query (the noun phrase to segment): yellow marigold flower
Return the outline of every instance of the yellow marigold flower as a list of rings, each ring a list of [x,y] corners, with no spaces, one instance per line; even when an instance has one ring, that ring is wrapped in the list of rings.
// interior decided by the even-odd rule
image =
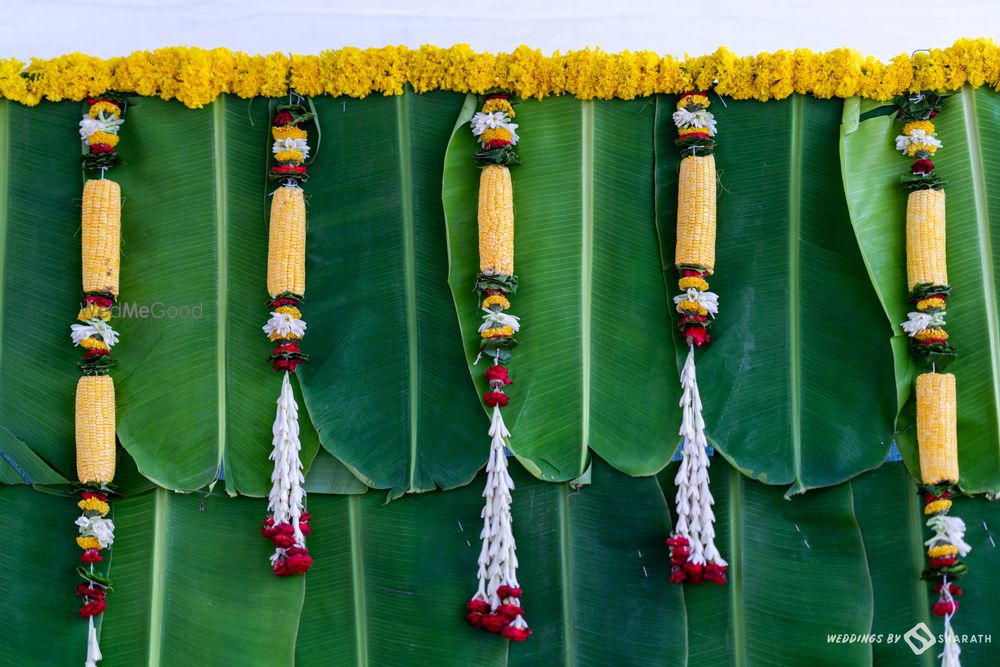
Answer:
[[[683,277],[678,282],[679,289],[687,291],[687,289],[694,288],[701,291],[708,291],[709,287],[709,283],[701,277],[691,276],[693,277]]]
[[[706,109],[710,106],[710,102],[707,96],[698,94],[700,95],[688,95],[678,100],[676,107],[679,110],[691,105],[696,105]]]
[[[498,305],[502,310],[506,310],[510,308],[510,303],[508,299],[502,295],[489,295],[482,303],[482,308],[490,308],[491,306]]]
[[[287,125],[280,127],[272,127],[271,131],[274,140],[295,139],[306,139],[308,133],[304,130],[300,129],[293,125]]]
[[[949,510],[952,505],[952,501],[949,499],[939,499],[927,504],[924,509],[924,514],[927,515],[937,514]]]
[[[99,540],[94,536],[84,537],[80,536],[75,539],[79,547],[84,550],[95,549],[102,549]]]
[[[512,136],[509,130],[505,128],[487,128],[479,137],[483,143],[487,143],[491,141],[498,140],[511,141]]]
[[[95,319],[106,321],[110,320],[111,312],[109,308],[105,308],[91,303],[79,311],[78,316],[78,320],[85,322]]]
[[[948,334],[944,329],[937,327],[934,328],[924,329],[917,332],[914,336],[914,338],[920,341],[931,339],[941,339],[948,340]]]
[[[97,131],[88,137],[88,143],[92,145],[99,144],[105,144],[113,147],[117,145],[119,141],[118,135],[102,131]]]
[[[278,162],[286,163],[292,163],[296,165],[302,164],[303,160],[303,154],[301,151],[293,150],[285,150],[277,153],[275,157]]]
[[[513,328],[510,326],[503,326],[501,327],[496,327],[484,330],[481,335],[484,338],[509,337],[513,335]]]
[[[297,319],[301,319],[302,317],[300,310],[294,306],[282,306],[277,308],[274,312],[291,315],[293,317]]]
[[[903,134],[907,135],[914,130],[922,130],[929,134],[935,133],[935,126],[930,120],[918,120],[905,123],[903,129]]]
[[[281,339],[295,340],[299,340],[303,337],[293,333],[289,333],[283,336],[276,331],[269,334],[268,339],[271,341],[275,341]]]
[[[927,553],[929,557],[934,558],[953,556],[957,555],[959,549],[954,545],[949,544],[945,545],[940,545],[929,548]]]
[[[937,150],[937,146],[922,143],[918,144],[910,144],[907,148],[907,155],[911,157],[915,156],[919,152],[926,152],[927,154],[934,155]]]
[[[106,101],[99,101],[91,106],[89,112],[89,116],[96,119],[101,112],[105,112],[105,115],[109,115],[119,119],[121,111],[119,107],[112,102]]]
[[[82,347],[86,349],[100,349],[105,350],[109,349],[107,345],[104,341],[92,337],[88,337],[81,340],[79,344]]]
[[[943,309],[946,304],[945,300],[939,297],[934,297],[918,300],[916,304],[917,309],[921,311],[932,309]]]
[[[482,108],[482,113],[489,113],[499,111],[506,113],[510,118],[514,118],[516,114],[512,106],[507,99],[500,98],[494,98],[486,101]]]
[[[92,497],[84,499],[78,502],[78,506],[81,510],[88,511],[94,511],[99,512],[101,516],[105,516],[110,512],[110,507],[108,503]]]
[[[677,128],[678,135],[682,137],[691,134],[708,134],[708,130],[704,128],[695,127],[685,127]]]
[[[705,316],[709,315],[706,309],[696,302],[686,299],[679,302],[676,309],[680,313],[695,313],[699,315]]]

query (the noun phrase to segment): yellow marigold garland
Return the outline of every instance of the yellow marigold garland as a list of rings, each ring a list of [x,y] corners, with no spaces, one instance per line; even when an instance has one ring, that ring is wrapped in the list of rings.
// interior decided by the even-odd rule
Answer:
[[[523,98],[541,98],[551,95],[573,95],[581,99],[628,99],[660,93],[673,94],[710,88],[733,99],[778,100],[796,93],[825,98],[858,96],[885,101],[906,92],[955,90],[964,85],[1000,87],[1000,47],[990,39],[959,39],[950,47],[894,56],[887,63],[845,47],[820,54],[804,48],[741,57],[724,46],[709,55],[678,58],[647,51],[612,53],[591,49],[546,55],[523,44],[510,53],[477,53],[467,45],[419,47],[343,48],[314,55],[252,55],[221,48],[169,47],[106,59],[75,53],[26,63],[16,59],[0,60],[0,96],[32,106],[43,100],[79,100],[113,90],[177,100],[198,109],[226,92],[243,97],[282,97],[293,88],[301,94],[364,97],[374,94],[399,95],[408,83],[416,91],[446,90],[481,94],[494,89],[505,89]]]

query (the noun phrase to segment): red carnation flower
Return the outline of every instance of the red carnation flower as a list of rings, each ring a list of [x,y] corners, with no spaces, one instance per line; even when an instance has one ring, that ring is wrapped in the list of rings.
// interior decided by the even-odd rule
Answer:
[[[313,560],[306,549],[299,547],[291,547],[286,553],[285,557],[279,558],[275,561],[273,568],[276,575],[281,576],[289,576],[306,572],[312,566]]]
[[[105,494],[85,491],[80,493],[83,499],[90,499],[94,498],[103,502],[107,502],[107,497]]]
[[[704,574],[704,580],[715,583],[719,585],[723,585],[727,582],[726,574],[727,570],[726,566],[721,565],[714,563],[710,563],[705,567]]]
[[[111,298],[98,295],[88,295],[83,298],[84,304],[92,304],[102,308],[109,308],[113,306],[114,300]]]
[[[705,273],[701,271],[693,269],[682,269],[682,277],[696,277],[703,278],[705,275]]]
[[[100,553],[98,549],[86,549],[82,554],[79,561],[86,563],[95,563],[103,561],[103,557]]]
[[[696,347],[700,347],[705,344],[709,343],[711,339],[708,331],[704,327],[691,325],[693,326],[686,326],[683,330],[683,336],[689,343],[693,343]]]
[[[513,587],[502,585],[497,588],[497,593],[500,598],[520,598],[522,594],[522,589],[519,587]]]
[[[111,351],[104,349],[91,349],[86,352],[84,356],[84,360],[88,360],[100,357],[109,356]]]
[[[490,605],[485,600],[479,599],[471,599],[466,603],[465,607],[468,611],[481,613],[489,613],[491,609]]]
[[[497,633],[502,631],[510,622],[506,617],[496,613],[482,614],[482,628],[490,632]]]
[[[283,358],[279,358],[274,361],[273,367],[275,371],[280,371],[282,370],[291,372],[295,371],[300,360],[293,358],[289,359]]]
[[[480,628],[482,625],[482,614],[478,612],[470,612],[466,615],[466,619],[469,624],[476,628]]]
[[[276,534],[271,538],[274,545],[279,548],[287,549],[295,545],[295,540],[293,536],[281,534]]]
[[[963,592],[960,587],[953,583],[949,583],[949,587],[948,590],[951,595],[956,596],[961,596]],[[934,586],[933,591],[935,593],[940,594],[942,587],[942,583],[938,583]]]
[[[76,592],[77,596],[82,596],[94,599],[103,599],[106,597],[106,593],[104,589],[99,587],[94,586],[91,584],[81,583],[76,586]]]
[[[504,139],[496,138],[498,139],[493,139],[486,142],[485,147],[490,148],[501,148],[508,145],[512,145],[511,141]]]
[[[706,132],[690,132],[692,133],[687,133],[681,136],[681,139],[708,139],[712,136]]]
[[[500,407],[506,407],[509,403],[509,397],[501,391],[493,391],[484,393],[484,398],[487,405],[491,407],[499,406]]]
[[[264,524],[265,526],[270,527],[274,525],[274,521],[273,517],[269,517],[265,519]]]
[[[311,516],[308,512],[304,511],[300,514],[299,520],[300,524],[304,522],[306,522],[310,521],[312,517]]]
[[[530,628],[526,628],[523,629],[514,627],[509,625],[503,629],[501,633],[503,637],[516,642],[524,641],[531,636],[532,632]]]
[[[508,374],[508,369],[504,366],[500,364],[496,364],[486,368],[485,375],[488,381],[492,382],[496,381],[501,382],[505,385],[512,384],[512,380],[509,379]]]
[[[108,144],[91,144],[90,147],[90,153],[93,154],[114,153],[114,147]]]
[[[288,297],[282,297],[272,301],[271,304],[272,307],[276,308],[284,306],[293,306],[297,307],[300,302],[296,299]]]
[[[929,118],[933,118],[937,116],[938,115],[938,111],[936,109],[932,109],[929,114]]]
[[[684,569],[681,565],[673,565],[670,578],[673,583],[682,583],[686,578],[686,573]]]
[[[291,113],[287,112],[281,112],[276,114],[272,122],[274,126],[281,127],[289,124],[293,122],[294,118]]]
[[[911,167],[911,174],[921,174],[925,175],[931,173],[935,167],[930,159],[917,159]]]
[[[681,535],[677,535],[666,539],[666,544],[671,547],[678,546],[688,546],[689,542],[687,538]]]
[[[930,562],[930,567],[933,569],[937,569],[954,565],[957,559],[954,557],[941,557],[939,558],[932,558]]]
[[[81,618],[88,618],[98,616],[106,610],[107,606],[106,602],[102,599],[94,599],[83,606],[78,612]]]
[[[495,92],[486,95],[485,100],[499,99],[508,100],[509,98],[508,94],[504,92]]]
[[[948,339],[940,338],[928,338],[919,341],[919,344],[926,345],[930,345],[942,343],[946,343]]]
[[[503,604],[498,607],[497,613],[498,613],[506,617],[512,621],[518,616],[522,614],[522,609],[520,606],[511,604]]]
[[[306,521],[305,523],[300,521],[299,525],[299,529],[301,533],[305,536],[311,535],[311,527]]]
[[[703,566],[689,561],[684,564],[684,568],[686,573],[690,579],[690,583],[695,584],[701,583],[703,579]]]
[[[942,617],[956,612],[958,608],[957,602],[951,601],[946,601],[942,600],[935,604],[932,609],[932,613]]]

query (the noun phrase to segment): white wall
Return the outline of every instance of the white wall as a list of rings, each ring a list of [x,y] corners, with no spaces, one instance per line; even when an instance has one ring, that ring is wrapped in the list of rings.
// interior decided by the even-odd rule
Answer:
[[[48,57],[77,50],[102,57],[168,45],[219,46],[256,53],[276,51],[310,53],[335,47],[469,43],[478,50],[508,51],[522,42],[547,52],[597,46],[609,51],[646,49],[677,55],[702,55],[724,44],[742,54],[798,47],[826,50],[846,45],[883,58],[918,49],[950,45],[958,37],[994,36],[1000,27],[999,0],[797,0],[783,3],[757,0],[691,0],[685,3],[667,0],[461,0],[211,0],[0,0],[0,57]]]

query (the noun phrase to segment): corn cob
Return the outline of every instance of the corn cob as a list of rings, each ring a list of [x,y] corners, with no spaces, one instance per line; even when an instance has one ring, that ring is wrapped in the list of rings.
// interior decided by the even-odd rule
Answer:
[[[288,292],[301,296],[305,293],[305,257],[306,223],[304,197],[301,188],[284,186],[277,189],[273,194],[270,219],[267,289],[272,298]]]
[[[484,168],[481,173],[478,208],[479,250],[481,272],[488,275],[500,274],[509,276],[514,274],[513,258],[514,220],[511,177],[507,166],[491,165]]]
[[[954,483],[958,481],[956,387],[955,376],[951,374],[925,373],[918,376],[916,380],[917,406],[917,433],[922,481],[926,484]]]
[[[924,189],[911,192],[908,197],[906,215],[906,245],[908,284],[910,290],[920,284],[947,285],[945,193],[941,190]]]
[[[113,382],[110,376],[84,376],[79,379],[76,396],[76,442],[77,472],[80,483],[109,483],[114,479],[115,465],[115,392]]]
[[[119,290],[120,242],[120,187],[116,182],[105,179],[99,180],[87,180],[84,187],[82,210],[82,237],[83,291],[88,292],[108,292],[116,296]]]
[[[677,237],[674,263],[678,266],[692,266],[703,267],[707,275],[712,275],[714,268],[716,232],[716,172],[714,156],[689,156],[682,159],[680,168],[678,194]]]

